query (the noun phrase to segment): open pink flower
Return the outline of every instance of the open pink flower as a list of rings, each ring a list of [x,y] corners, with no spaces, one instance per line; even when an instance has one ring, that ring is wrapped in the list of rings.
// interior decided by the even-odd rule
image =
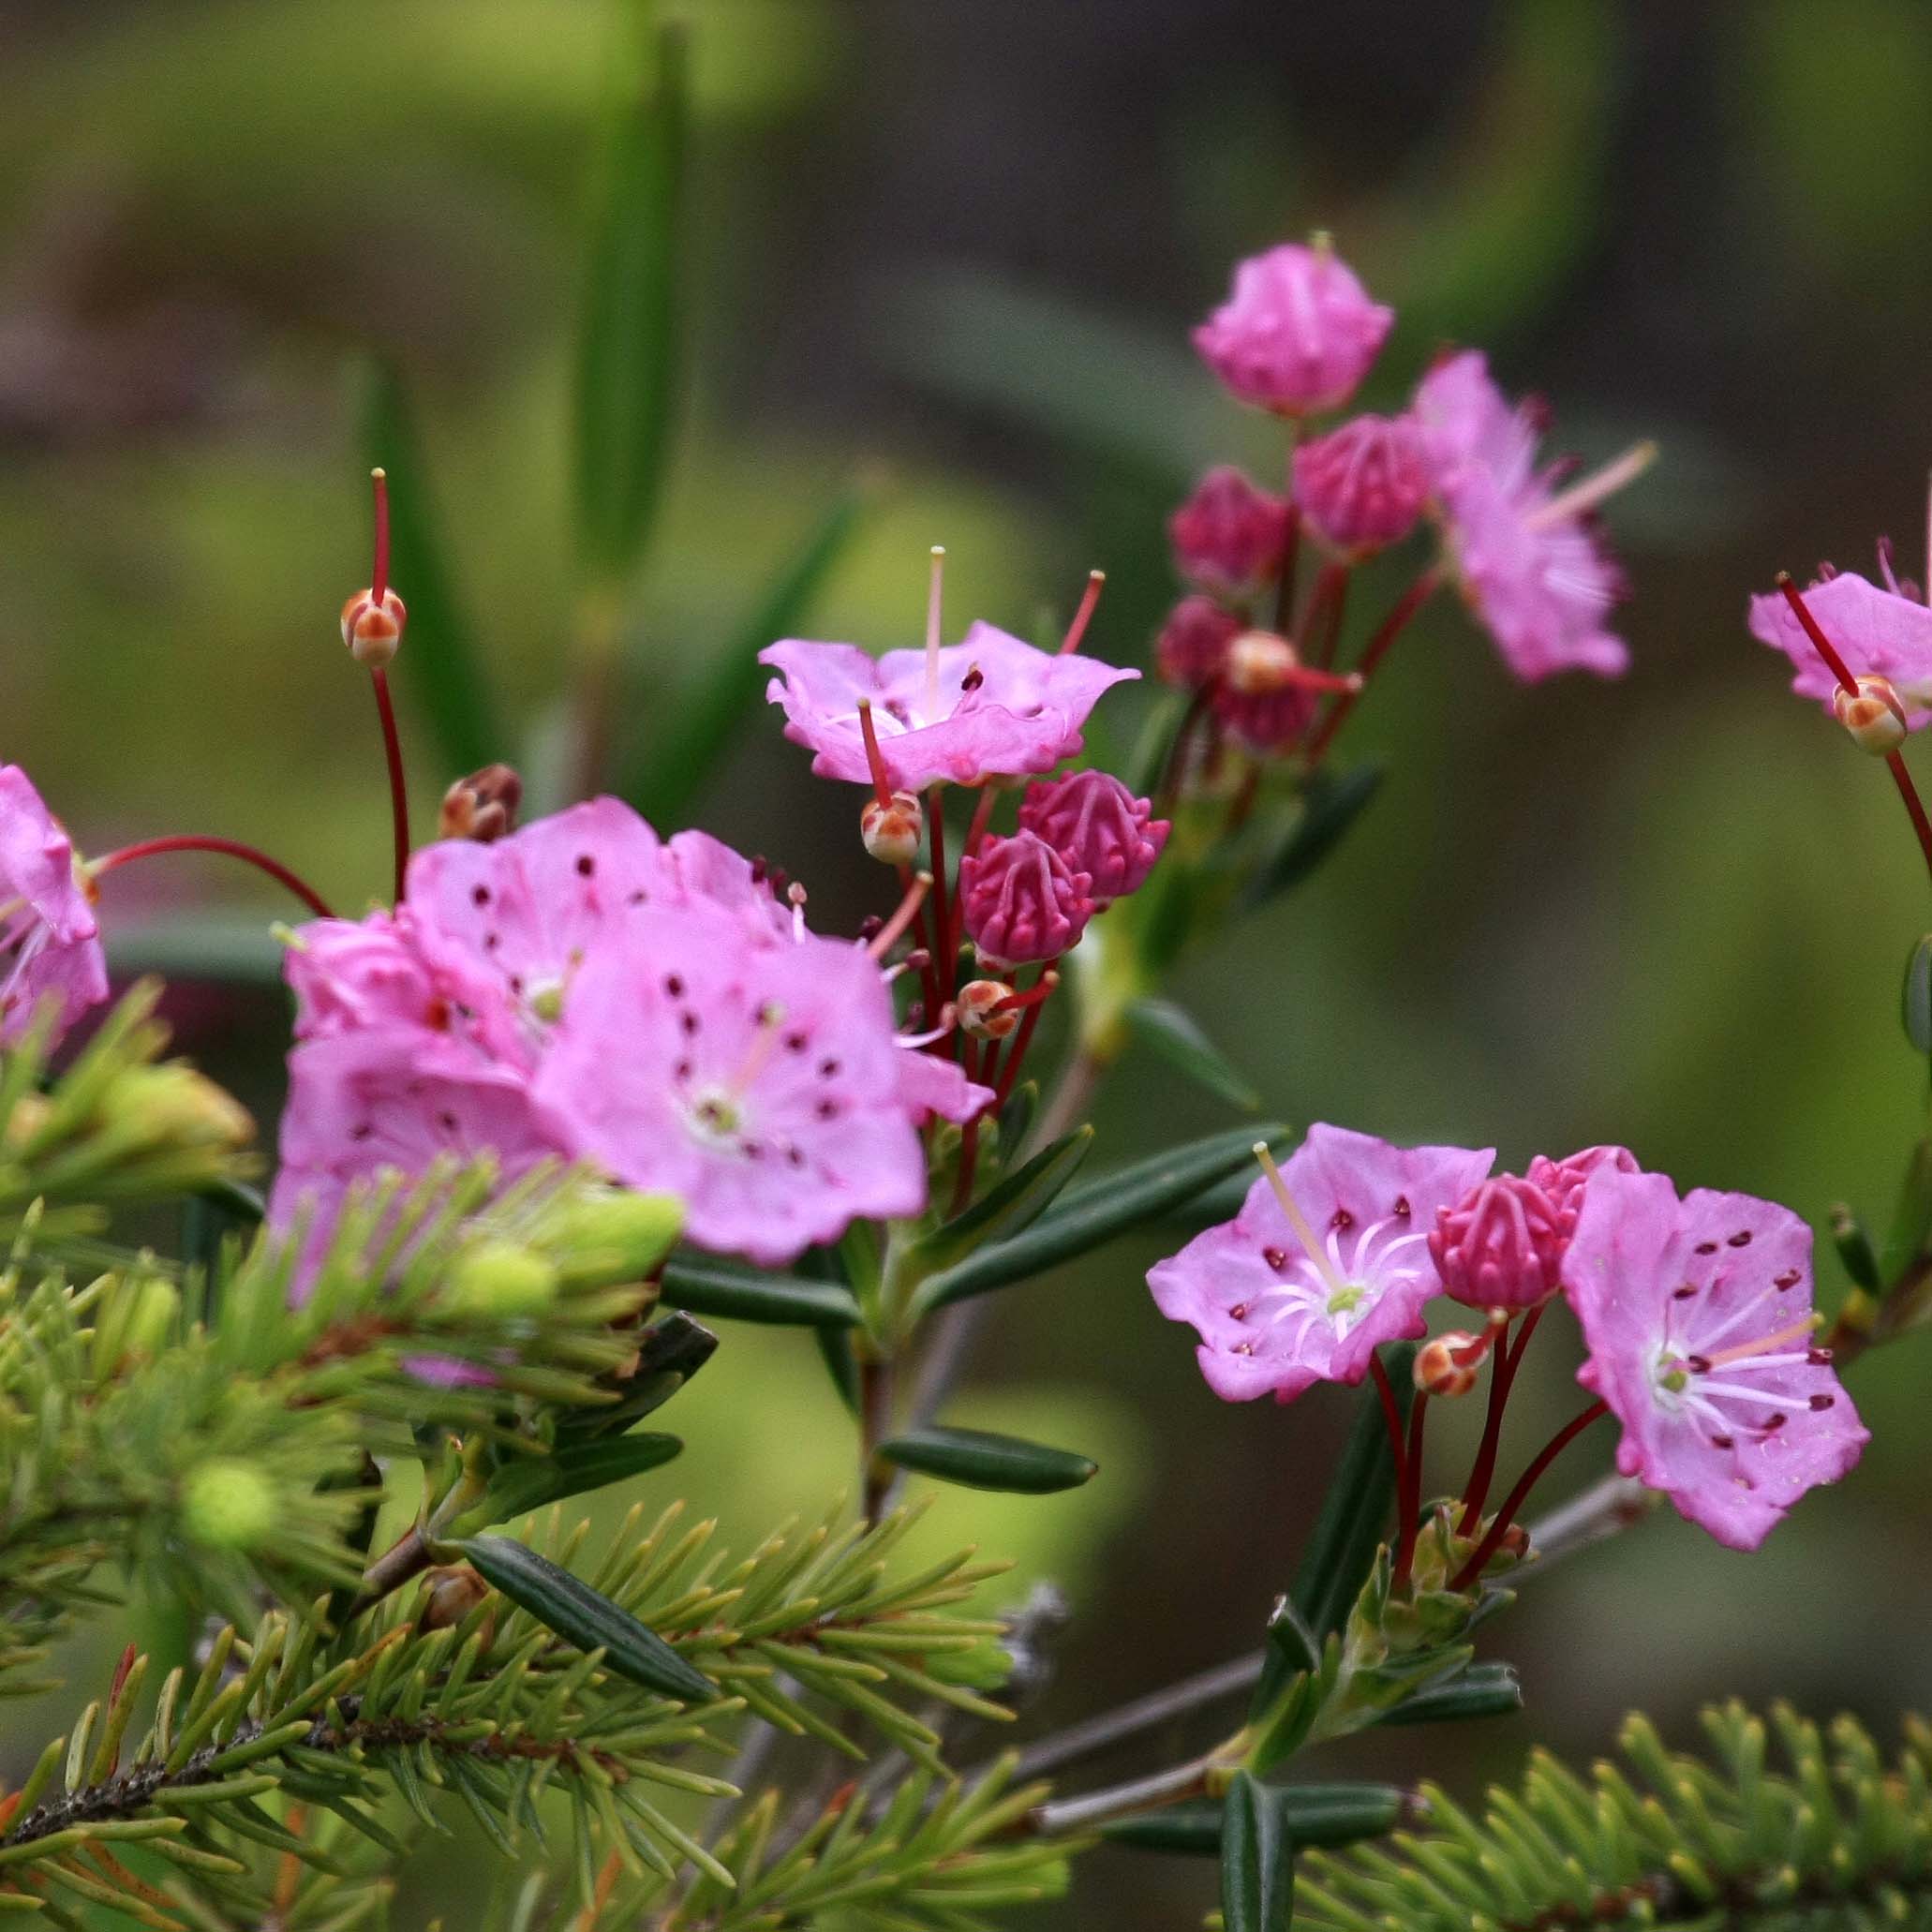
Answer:
[[[699,1245],[776,1266],[840,1233],[854,1218],[913,1215],[926,1204],[926,1159],[902,1093],[903,1071],[889,997],[875,963],[859,947],[812,937],[785,947],[746,944],[741,925],[716,908],[693,905],[642,914],[623,947],[587,956],[533,1077],[537,1101],[562,1122],[572,1151],[593,1157],[626,1184],[674,1193],[687,1203],[687,1235]]]
[[[1168,531],[1177,567],[1182,576],[1220,595],[1235,598],[1249,596],[1280,576],[1287,541],[1290,513],[1286,499],[1260,489],[1238,468],[1224,465],[1209,471],[1168,521]]]
[[[760,654],[777,672],[766,695],[784,709],[786,737],[813,751],[815,774],[859,783],[871,782],[858,714],[861,699],[869,701],[891,786],[914,792],[938,782],[977,783],[987,779],[1044,774],[1082,749],[1084,721],[1107,689],[1140,675],[1082,655],[1049,655],[984,622],[975,622],[959,644],[932,650],[891,650],[876,660],[854,645],[781,640]]]
[[[1822,578],[1805,590],[1805,602],[1855,677],[1882,676],[1890,681],[1905,706],[1907,729],[1917,732],[1932,718],[1932,608],[1894,589],[1883,588],[1848,571]],[[1783,652],[1793,665],[1792,691],[1833,711],[1838,683],[1780,592],[1752,596],[1747,625],[1753,636]]]
[[[1534,410],[1510,406],[1490,379],[1483,355],[1470,350],[1439,363],[1419,384],[1412,411],[1420,427],[1422,452],[1449,557],[1467,604],[1492,635],[1512,673],[1528,683],[1573,667],[1613,677],[1628,668],[1628,649],[1602,622],[1623,590],[1622,575],[1598,541],[1589,514],[1603,498],[1643,468],[1652,453],[1642,447],[1558,495],[1556,471],[1537,467],[1539,423]]]
[[[1813,1345],[1811,1232],[1790,1210],[1748,1196],[1699,1190],[1681,1199],[1666,1176],[1610,1170],[1592,1176],[1564,1266],[1564,1288],[1582,1324],[1590,1354],[1577,1379],[1601,1398],[1623,1427],[1616,1466],[1668,1495],[1680,1513],[1734,1549],[1753,1549],[1806,1489],[1840,1479],[1855,1464],[1868,1437],[1825,1352]]]
[[[916,1127],[933,1117],[962,1124],[983,1113],[998,1097],[993,1090],[970,1080],[959,1062],[900,1041],[899,1051],[899,1097]]]
[[[1152,819],[1151,801],[1136,797],[1117,778],[1097,769],[1089,769],[1029,786],[1018,812],[1019,829],[1034,833],[1057,852],[1072,875],[1088,875],[1088,893],[1097,908],[1135,892],[1144,883],[1163,850],[1170,828],[1168,822]]]
[[[1489,1171],[1494,1152],[1432,1146],[1406,1150],[1350,1130],[1316,1123],[1281,1170],[1293,1218],[1267,1175],[1257,1178],[1236,1219],[1201,1234],[1147,1276],[1155,1300],[1167,1317],[1191,1324],[1201,1337],[1197,1359],[1211,1388],[1226,1401],[1249,1400],[1268,1392],[1286,1403],[1316,1381],[1360,1382],[1378,1345],[1424,1334],[1423,1307],[1441,1288],[1426,1239],[1439,1211],[1462,1199]]]
[[[960,859],[958,899],[965,930],[989,969],[1054,959],[1076,944],[1094,911],[1088,874],[1073,871],[1058,851],[1032,831],[1022,829],[1010,837],[986,840]]]
[[[1237,399],[1283,414],[1298,416],[1336,407],[1347,400],[1376,356],[1393,322],[1393,311],[1372,301],[1357,276],[1323,239],[1312,245],[1286,243],[1237,264],[1228,299],[1194,331],[1194,344],[1210,367]]]
[[[105,957],[88,891],[77,872],[70,840],[20,766],[0,765],[0,1045],[19,1039],[45,1001],[56,1010],[55,1038],[66,1032],[87,1009],[107,1000],[109,988]]]

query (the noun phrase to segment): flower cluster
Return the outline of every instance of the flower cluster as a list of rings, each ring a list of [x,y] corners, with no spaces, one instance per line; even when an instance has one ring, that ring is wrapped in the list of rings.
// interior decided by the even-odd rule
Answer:
[[[1746,1196],[1697,1191],[1681,1197],[1667,1177],[1642,1172],[1626,1149],[1593,1148],[1560,1161],[1539,1156],[1523,1175],[1492,1176],[1493,1150],[1398,1148],[1361,1133],[1318,1124],[1280,1169],[1269,1159],[1235,1219],[1205,1232],[1148,1275],[1161,1311],[1196,1328],[1207,1382],[1224,1399],[1293,1398],[1316,1382],[1356,1383],[1379,1367],[1378,1345],[1425,1336],[1429,1305],[1443,1296],[1483,1313],[1483,1334],[1448,1333],[1418,1358],[1418,1387],[1426,1394],[1463,1394],[1488,1356],[1505,1398],[1523,1345],[1545,1304],[1560,1295],[1576,1313],[1589,1354],[1578,1378],[1622,1426],[1618,1468],[1667,1494],[1683,1514],[1731,1547],[1753,1548],[1805,1490],[1846,1474],[1868,1438],[1814,1334],[1809,1228],[1788,1210]]]
[[[1398,632],[1444,578],[1454,582],[1516,676],[1530,683],[1571,667],[1613,676],[1627,668],[1627,650],[1603,624],[1623,586],[1594,526],[1594,509],[1650,460],[1643,445],[1591,478],[1564,486],[1566,466],[1539,460],[1540,412],[1505,398],[1477,351],[1447,355],[1425,374],[1399,414],[1359,413],[1314,436],[1311,422],[1349,403],[1394,322],[1322,235],[1310,245],[1284,244],[1238,265],[1229,297],[1195,334],[1200,354],[1236,399],[1275,413],[1292,425],[1286,494],[1269,492],[1231,467],[1212,469],[1169,522],[1174,562],[1190,589],[1167,620],[1156,646],[1162,676],[1195,693],[1226,738],[1248,754],[1318,753]],[[1426,518],[1439,533],[1438,552],[1363,650],[1353,676],[1334,669],[1348,581],[1357,565],[1407,539]],[[1323,558],[1312,588],[1297,605],[1298,557],[1305,536]]]

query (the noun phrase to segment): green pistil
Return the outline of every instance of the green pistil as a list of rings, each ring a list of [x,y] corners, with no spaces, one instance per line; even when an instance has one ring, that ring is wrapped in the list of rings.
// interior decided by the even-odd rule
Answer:
[[[1327,1313],[1331,1317],[1352,1313],[1360,1306],[1368,1292],[1366,1286],[1359,1283],[1347,1283],[1336,1288],[1328,1300]]]
[[[1687,1371],[1680,1366],[1673,1368],[1658,1378],[1658,1386],[1663,1390],[1672,1393],[1680,1393],[1688,1387],[1690,1378]]]

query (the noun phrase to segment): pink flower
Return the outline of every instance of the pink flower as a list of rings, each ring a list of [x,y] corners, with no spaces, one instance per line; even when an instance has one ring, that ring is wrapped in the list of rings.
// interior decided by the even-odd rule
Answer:
[[[934,1117],[962,1124],[985,1111],[998,1097],[993,1090],[969,1080],[959,1062],[900,1042],[899,1049],[899,1095],[915,1127]]]
[[[595,1158],[625,1184],[670,1192],[687,1203],[687,1235],[700,1245],[776,1266],[840,1233],[854,1218],[914,1215],[926,1205],[927,1162],[901,1091],[904,1075],[890,1001],[876,965],[859,947],[810,936],[790,946],[748,945],[741,924],[716,908],[697,904],[641,913],[623,947],[587,955],[533,1077],[536,1100],[562,1122],[572,1152]]]
[[[56,1008],[55,1039],[87,1010],[109,996],[106,962],[87,887],[77,869],[70,841],[20,766],[0,765],[0,1044],[11,1043],[24,1033],[44,1001]]]
[[[1698,1190],[1681,1200],[1667,1177],[1606,1169],[1591,1178],[1562,1273],[1565,1290],[1581,1321],[1590,1354],[1577,1379],[1600,1397],[1623,1427],[1616,1466],[1668,1495],[1679,1511],[1733,1549],[1753,1549],[1806,1489],[1839,1479],[1855,1464],[1868,1435],[1813,1334],[1810,1229],[1788,1209],[1744,1195]]]
[[[1286,499],[1257,488],[1239,468],[1225,465],[1208,471],[1188,499],[1169,518],[1168,530],[1178,569],[1182,576],[1220,595],[1238,598],[1253,593],[1280,575],[1289,530],[1289,506]]]
[[[1532,1160],[1526,1176],[1506,1175],[1483,1180],[1453,1208],[1442,1210],[1429,1245],[1448,1295],[1474,1308],[1521,1311],[1549,1300],[1560,1287],[1562,1263],[1574,1232],[1589,1178],[1600,1171],[1638,1172],[1636,1160],[1622,1148],[1594,1147],[1558,1162],[1540,1155]]]
[[[1418,388],[1413,411],[1421,430],[1421,448],[1449,557],[1471,610],[1492,635],[1512,673],[1527,683],[1573,667],[1613,677],[1628,668],[1628,649],[1601,622],[1624,587],[1619,571],[1598,542],[1588,513],[1645,466],[1654,453],[1642,445],[1592,477],[1557,495],[1555,471],[1537,468],[1538,421],[1531,409],[1511,408],[1490,380],[1484,357],[1472,351],[1451,357],[1433,369]]]
[[[1036,834],[1059,855],[1071,875],[1088,875],[1088,893],[1097,909],[1135,891],[1144,883],[1164,848],[1170,827],[1168,822],[1152,820],[1151,801],[1137,798],[1118,779],[1099,770],[1090,769],[1029,786],[1018,813],[1019,829]]]
[[[414,1180],[445,1155],[466,1164],[489,1155],[506,1181],[565,1151],[554,1127],[533,1105],[526,1079],[514,1070],[492,1065],[412,1025],[381,1025],[305,1041],[290,1056],[290,1094],[280,1128],[280,1164],[269,1203],[269,1225],[283,1234],[305,1223],[306,1235],[295,1298],[302,1299],[352,1187],[390,1170]]]
[[[1056,958],[1076,944],[1093,911],[1088,875],[1073,871],[1056,850],[1031,830],[1022,830],[1010,837],[988,840],[959,860],[959,900],[964,929],[987,966],[1004,966]]]
[[[779,671],[766,694],[785,710],[787,737],[814,751],[815,774],[864,784],[871,782],[859,720],[860,699],[869,702],[890,785],[913,792],[942,781],[966,783],[1044,773],[1082,749],[1081,727],[1098,698],[1114,684],[1140,676],[1081,655],[1048,655],[986,623],[975,622],[960,644],[931,650],[896,650],[875,659],[855,646],[784,640],[765,649],[760,660]]]
[[[1429,483],[1423,462],[1420,434],[1412,419],[1362,414],[1297,450],[1294,460],[1297,495],[1307,526],[1332,547],[1362,554],[1399,542],[1416,526],[1428,496]]]
[[[1932,719],[1932,608],[1892,589],[1882,588],[1854,572],[1839,572],[1816,582],[1805,591],[1806,603],[1855,677],[1887,677],[1905,705],[1907,728],[1915,732]],[[1792,691],[1833,711],[1838,681],[1806,636],[1784,596],[1776,591],[1750,599],[1748,626],[1752,635],[1784,652],[1793,665]]]
[[[1326,409],[1345,402],[1375,358],[1393,322],[1393,311],[1372,301],[1353,273],[1322,238],[1313,246],[1286,243],[1237,264],[1228,300],[1194,331],[1195,347],[1226,387],[1239,399],[1291,417]]]
[[[1167,617],[1156,644],[1156,660],[1161,678],[1169,683],[1190,691],[1206,684],[1222,671],[1231,644],[1244,630],[1239,619],[1210,597],[1197,594],[1181,599]]]
[[[1149,1285],[1163,1314],[1192,1325],[1199,1334],[1198,1361],[1211,1388],[1226,1401],[1249,1400],[1270,1391],[1286,1403],[1316,1381],[1360,1382],[1378,1345],[1424,1334],[1423,1306],[1441,1289],[1426,1237],[1440,1211],[1464,1197],[1488,1172],[1494,1152],[1428,1146],[1406,1151],[1360,1133],[1317,1123],[1281,1170],[1293,1215],[1266,1174],[1257,1179],[1235,1220],[1207,1231],[1149,1272]]]
[[[284,959],[284,973],[297,1003],[293,1033],[299,1041],[390,1025],[416,1026],[431,1032],[448,1032],[458,1017],[457,1003],[465,994],[481,997],[485,989],[466,983],[459,990],[448,973],[436,972],[418,945],[407,906],[394,914],[377,910],[359,923],[338,918],[311,920],[294,930]]]

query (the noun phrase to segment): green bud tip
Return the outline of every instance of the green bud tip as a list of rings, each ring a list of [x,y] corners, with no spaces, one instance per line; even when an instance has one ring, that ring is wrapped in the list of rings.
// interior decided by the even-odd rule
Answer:
[[[673,1196],[601,1187],[564,1197],[541,1223],[534,1235],[557,1258],[576,1270],[592,1261],[613,1281],[639,1280],[652,1273],[676,1241],[683,1226],[684,1205]]]
[[[443,1305],[451,1311],[478,1318],[502,1320],[534,1317],[554,1302],[559,1286],[558,1271],[551,1261],[531,1248],[505,1240],[487,1240],[471,1248],[454,1262]]]
[[[224,1457],[202,1464],[189,1474],[181,1492],[181,1518],[186,1534],[194,1541],[213,1550],[248,1550],[263,1544],[274,1531],[279,1514],[275,1486],[251,1464]]]

